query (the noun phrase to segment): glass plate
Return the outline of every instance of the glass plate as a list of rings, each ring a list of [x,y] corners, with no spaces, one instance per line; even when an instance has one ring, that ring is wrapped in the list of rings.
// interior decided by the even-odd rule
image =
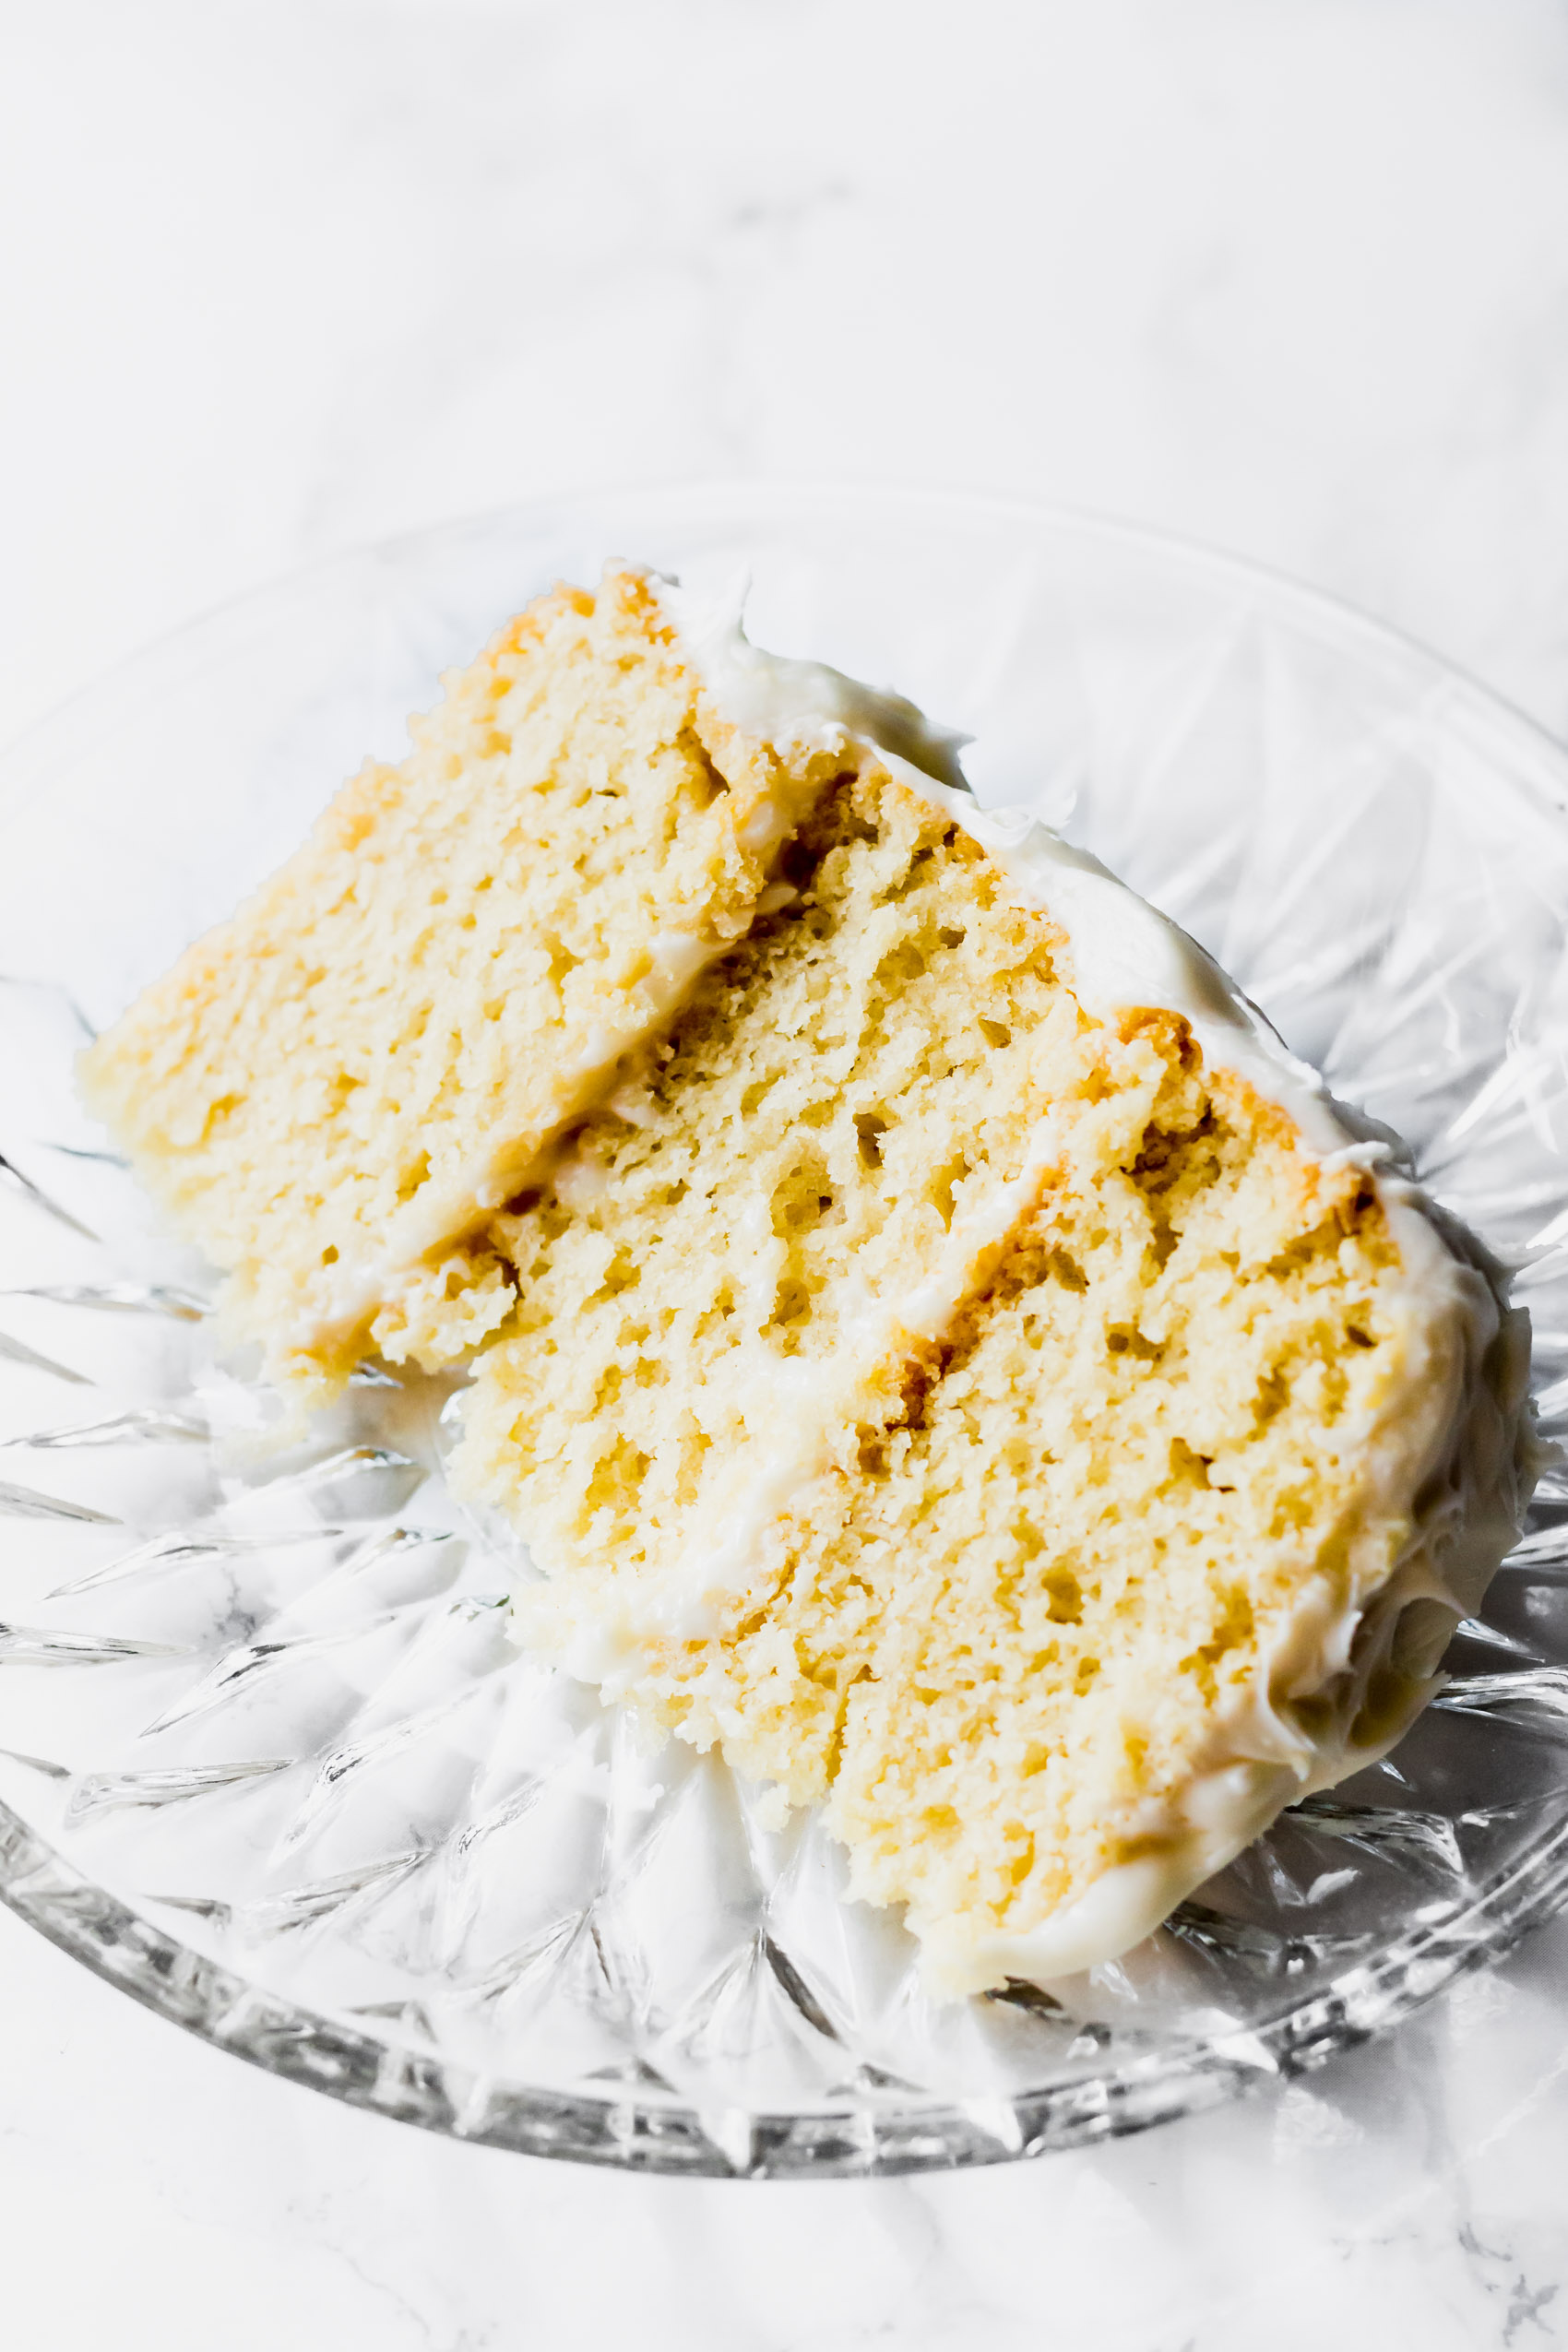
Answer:
[[[291,1453],[259,1447],[267,1400],[211,1348],[208,1274],[159,1232],[70,1094],[74,1047],[289,849],[363,754],[398,754],[406,715],[522,600],[624,552],[714,587],[749,567],[756,639],[898,685],[977,739],[968,765],[982,800],[1030,800],[1200,936],[1343,1095],[1404,1131],[1432,1191],[1522,1264],[1546,1428],[1568,1426],[1567,762],[1547,739],[1431,657],[1323,600],[1218,558],[1124,529],[996,501],[713,488],[578,499],[453,527],[323,566],[223,612],[133,663],[43,727],[0,773],[0,1895],[23,1918],[159,2012],[255,2063],[394,2118],[531,2152],[681,2173],[854,2174],[991,2161],[1140,2128],[1311,2064],[1397,2018],[1558,1904],[1568,1885],[1568,1479],[1553,1470],[1480,1619],[1455,1638],[1446,1691],[1389,1762],[1294,1812],[1134,1954],[1067,1986],[933,2005],[897,1918],[848,1902],[839,1855],[810,1819],[766,1828],[744,1784],[517,1653],[503,1600],[517,1566],[505,1540],[454,1511],[438,1469],[447,1386],[369,1375]]]

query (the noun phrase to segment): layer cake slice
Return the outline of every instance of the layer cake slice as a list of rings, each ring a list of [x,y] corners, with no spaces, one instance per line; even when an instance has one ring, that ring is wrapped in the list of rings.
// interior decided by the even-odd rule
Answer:
[[[1184,934],[1028,815],[984,814],[913,707],[810,664],[778,662],[646,574],[612,569],[595,596],[563,588],[515,622],[416,729],[412,756],[350,785],[292,863],[143,998],[87,1057],[89,1094],[228,1278],[231,1320],[302,1393],[326,1393],[366,1347],[430,1367],[476,1356],[456,1477],[511,1517],[540,1572],[515,1602],[526,1639],[799,1804],[818,1804],[849,1850],[855,1891],[905,1907],[936,1982],[956,1992],[1065,1973],[1125,1950],[1290,1801],[1383,1754],[1430,1695],[1440,1650],[1513,1539],[1535,1464],[1524,1397],[1528,1331],[1486,1252],[1440,1216]]]

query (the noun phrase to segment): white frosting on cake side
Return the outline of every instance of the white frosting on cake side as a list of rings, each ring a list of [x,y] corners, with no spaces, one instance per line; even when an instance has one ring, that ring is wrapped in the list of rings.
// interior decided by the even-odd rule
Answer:
[[[1394,1166],[1394,1140],[1343,1108],[1198,944],[1099,864],[1024,810],[981,811],[964,784],[955,755],[964,738],[932,726],[905,699],[867,689],[826,666],[767,656],[742,636],[740,598],[703,613],[673,585],[655,583],[720,717],[751,734],[811,748],[872,746],[899,780],[938,804],[1005,870],[1021,895],[1065,932],[1075,995],[1102,1020],[1131,1008],[1164,1008],[1186,1019],[1209,1067],[1232,1071],[1292,1120],[1304,1152],[1326,1170],[1355,1164],[1375,1187],[1402,1264],[1394,1309],[1402,1324],[1404,1375],[1360,1436],[1366,1521],[1407,1516],[1420,1497],[1410,1537],[1390,1575],[1384,1557],[1336,1595],[1323,1578],[1308,1587],[1240,1697],[1217,1712],[1204,1763],[1177,1801],[1138,1819],[1142,1859],[1110,1869],[1081,1899],[1028,1932],[980,1945],[911,1915],[933,1982],[957,1994],[1011,1976],[1039,1981],[1113,1958],[1155,1929],[1178,1901],[1246,1847],[1287,1802],[1343,1779],[1395,1745],[1435,1688],[1433,1670],[1455,1622],[1473,1610],[1516,1530],[1538,1463],[1526,1412],[1528,1318],[1508,1306],[1503,1271]],[[968,1213],[934,1275],[901,1300],[868,1304],[838,1367],[782,1385],[772,1362],[766,1442],[754,1455],[747,1487],[674,1581],[573,1650],[571,1669],[614,1690],[635,1680],[638,1646],[648,1638],[691,1638],[714,1628],[716,1602],[745,1587],[766,1563],[769,1533],[789,1500],[826,1469],[836,1401],[902,1332],[937,1340],[970,1289],[977,1258],[1006,1230],[1051,1160],[1053,1138],[1045,1120],[1023,1170]]]
[[[968,794],[957,755],[970,737],[935,725],[909,699],[890,690],[873,688],[826,664],[775,656],[753,645],[743,633],[742,619],[749,582],[742,574],[715,604],[689,596],[677,583],[650,572],[643,575],[656,591],[721,718],[757,740],[826,749],[853,742],[868,743],[940,786]]]

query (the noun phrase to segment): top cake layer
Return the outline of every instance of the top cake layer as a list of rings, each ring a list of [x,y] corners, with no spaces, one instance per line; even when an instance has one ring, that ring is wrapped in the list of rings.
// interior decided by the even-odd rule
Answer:
[[[367,1346],[432,1364],[458,1357],[502,1320],[512,1297],[493,1257],[462,1243],[529,1175],[564,1124],[612,1086],[618,1059],[667,1019],[703,966],[747,929],[785,839],[842,759],[833,744],[775,744],[717,713],[653,589],[639,573],[610,571],[596,596],[562,588],[513,622],[412,728],[413,751],[399,766],[370,765],[339,794],[302,849],[238,913],[196,944],[83,1058],[83,1088],[148,1182],[230,1278],[224,1302],[234,1329],[263,1340],[274,1375],[331,1384]]]

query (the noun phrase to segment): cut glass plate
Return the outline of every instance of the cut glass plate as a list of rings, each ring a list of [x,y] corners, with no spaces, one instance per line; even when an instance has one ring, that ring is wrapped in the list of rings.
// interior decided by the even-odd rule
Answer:
[[[398,755],[405,719],[512,610],[559,576],[592,579],[606,555],[640,557],[717,591],[748,569],[756,640],[898,686],[976,739],[967,762],[982,801],[1029,801],[1200,936],[1342,1096],[1402,1130],[1431,1190],[1520,1265],[1546,1432],[1568,1433],[1568,763],[1552,743],[1433,659],[1320,599],[1216,557],[1115,528],[997,502],[705,488],[539,505],[325,565],[220,614],[138,660],[51,720],[0,771],[0,1897],[48,1936],[151,2007],[252,2061],[389,2116],[528,2152],[686,2173],[859,2174],[999,2160],[1142,2127],[1312,2064],[1397,2018],[1558,1904],[1568,1887],[1568,1476],[1548,1471],[1525,1538],[1452,1648],[1448,1688],[1388,1762],[1295,1811],[1129,1958],[1048,1993],[1024,1986],[955,2006],[927,1997],[897,1918],[849,1901],[842,1857],[810,1818],[777,1829],[744,1783],[518,1652],[505,1603],[519,1564],[505,1537],[456,1509],[440,1475],[447,1384],[365,1373],[300,1444],[267,1444],[268,1399],[213,1343],[210,1274],[164,1234],[73,1098],[72,1056],[84,1037],[279,859],[363,754]]]

